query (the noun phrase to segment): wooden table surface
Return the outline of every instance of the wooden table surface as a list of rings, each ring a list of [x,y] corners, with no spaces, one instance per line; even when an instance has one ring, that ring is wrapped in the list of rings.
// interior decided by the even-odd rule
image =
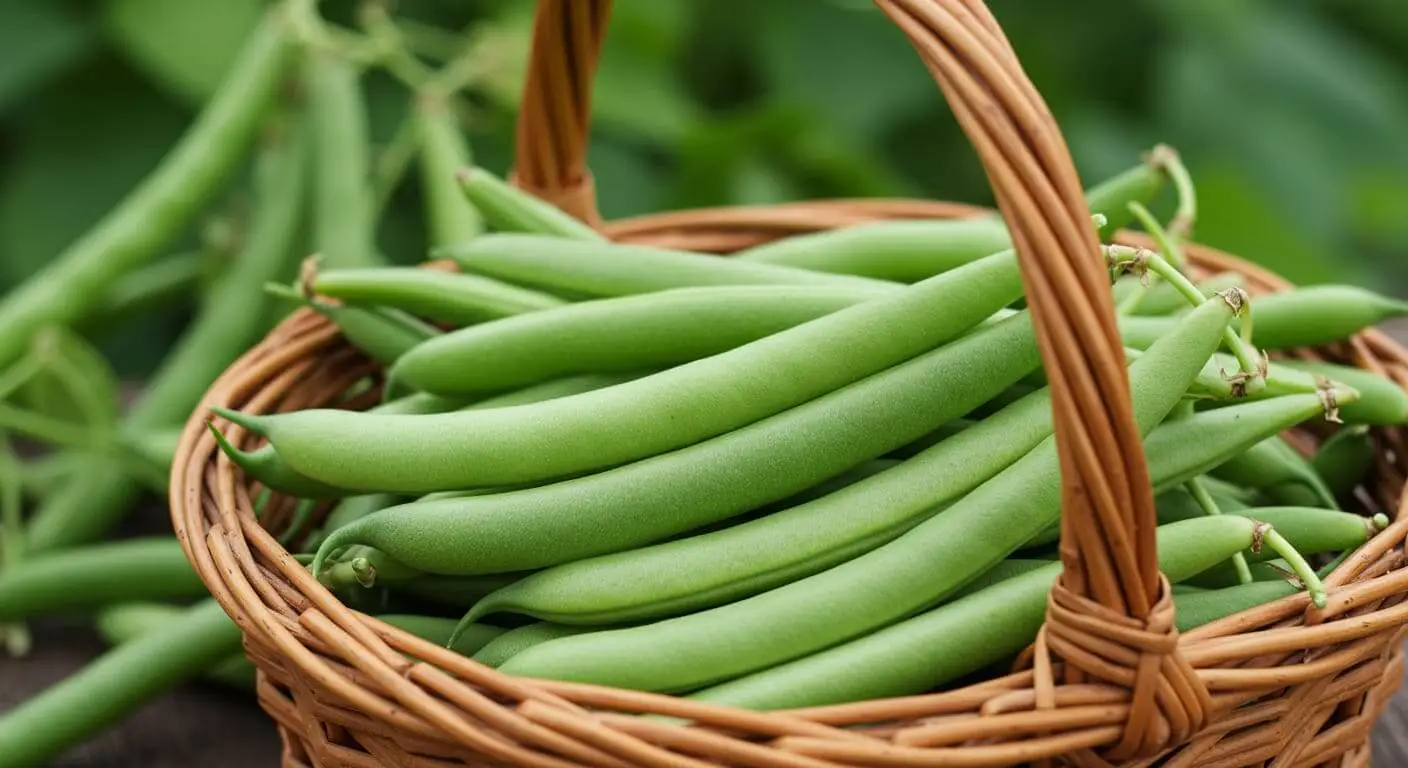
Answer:
[[[53,764],[55,768],[255,768],[278,766],[280,744],[272,723],[249,696],[197,682],[171,692],[154,701],[119,726],[74,749]],[[46,622],[35,626],[35,652],[24,660],[0,658],[0,713],[73,672],[102,650],[103,644],[84,622]],[[1374,765],[1389,768],[1408,765],[1408,690],[1401,690],[1386,710],[1374,733]],[[141,511],[123,532],[130,535],[159,533],[171,530],[164,507],[154,505]],[[1400,338],[1408,339],[1408,323],[1394,329]]]

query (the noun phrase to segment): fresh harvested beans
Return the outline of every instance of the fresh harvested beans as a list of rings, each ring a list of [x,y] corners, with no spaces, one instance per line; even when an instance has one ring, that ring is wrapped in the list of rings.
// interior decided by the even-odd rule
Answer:
[[[634,371],[608,374],[587,374],[559,379],[528,386],[518,390],[478,400],[462,396],[446,398],[426,393],[416,393],[383,403],[370,409],[369,413],[388,415],[418,415],[444,413],[456,410],[479,410],[535,403],[595,390],[640,378],[647,372]],[[234,448],[217,429],[213,432],[222,449],[245,474],[265,486],[294,496],[310,498],[339,498],[358,495],[355,490],[326,484],[301,474],[287,465],[271,444],[252,451],[242,451]]]
[[[814,285],[845,286],[872,291],[877,295],[898,291],[902,286],[894,282],[844,275],[837,275],[784,266],[722,258],[709,255],[647,247],[527,235],[485,235],[469,242],[437,251],[437,255],[454,259],[464,270],[559,295],[590,297],[622,296],[676,288],[733,285]]]
[[[268,439],[292,470],[330,485],[372,492],[430,492],[538,481],[613,466],[694,444],[788,409],[929,351],[978,324],[1021,294],[1015,255],[1006,252],[725,352],[615,387],[527,406],[427,416],[386,416],[327,409],[261,416],[214,409],[218,414]]]
[[[311,287],[317,294],[355,305],[369,305],[395,308],[416,316],[455,325],[468,325],[566,305],[566,301],[547,294],[511,285],[482,276],[444,272],[438,270],[389,267],[354,269],[333,269],[319,272],[311,281]]]
[[[1259,349],[1278,350],[1319,346],[1346,339],[1384,320],[1408,315],[1408,303],[1388,298],[1369,290],[1352,286],[1323,285],[1299,288],[1288,292],[1258,296],[1252,300],[1253,342]],[[1144,348],[1178,321],[1176,317],[1121,316],[1118,320],[1126,345]]]
[[[532,575],[484,599],[469,613],[467,621],[504,610],[564,624],[598,624],[661,618],[728,603],[819,572],[890,541],[1021,458],[1051,433],[1050,396],[1043,389],[891,469],[817,499],[737,526],[652,546],[563,564]]]
[[[1053,437],[945,510],[887,544],[823,572],[728,605],[631,629],[602,632],[544,643],[508,661],[503,670],[512,673],[659,691],[688,690],[774,665],[872,631],[940,601],[1037,535],[1059,515],[1060,473]],[[1215,349],[1233,312],[1229,303],[1214,298],[1186,316],[1176,331],[1162,338],[1130,370],[1134,409],[1142,434],[1152,430],[1177,403],[1191,381]],[[1151,474],[1160,472],[1150,454]]]
[[[1061,571],[1061,563],[1052,563],[834,648],[695,693],[690,698],[716,703],[765,710],[811,706],[921,693],[1017,653],[1033,641],[1045,617],[1048,593]],[[1171,581],[1180,581],[1253,546],[1259,524],[1247,519],[1220,515],[1161,526],[1158,531],[1159,568]],[[1176,611],[1181,614],[1183,596],[1175,596]]]
[[[645,544],[739,514],[800,491],[917,438],[980,403],[1039,364],[1031,326],[1025,314],[999,323],[896,367],[769,418],[689,447],[576,479],[508,493],[415,503],[380,511],[331,534],[320,549],[317,570],[341,547],[362,543],[383,550],[409,567],[432,573],[469,574],[537,568]]]
[[[420,141],[419,168],[425,205],[427,238],[431,247],[440,247],[466,241],[483,233],[483,223],[481,213],[465,198],[455,174],[472,161],[470,148],[459,128],[448,98],[437,91],[422,90],[415,103],[415,119]]]
[[[888,221],[847,227],[835,230],[786,238],[739,252],[732,257],[737,260],[791,266],[820,272],[853,275],[907,283],[924,279],[1012,246],[1004,221],[994,215],[961,220]],[[1162,187],[1163,176],[1156,168],[1143,163],[1096,186],[1087,193],[1091,212],[1105,216],[1104,233],[1113,232],[1131,219],[1127,203],[1136,200],[1148,203]]]
[[[488,225],[501,232],[518,232],[552,236],[556,238],[590,241],[604,241],[604,236],[582,222],[559,209],[509,184],[489,171],[476,167],[460,169],[454,177],[465,197],[483,217]]]
[[[454,331],[421,344],[403,355],[389,371],[388,378],[395,386],[442,394],[496,391],[575,374],[663,368],[709,357],[867,300],[872,293],[828,286],[724,286],[674,289],[642,295],[583,302]]]
[[[184,599],[206,595],[207,590],[193,569],[176,539],[170,536],[117,541],[58,551],[35,556],[0,571],[0,622],[20,620],[43,614],[80,611],[118,602],[141,600]]]

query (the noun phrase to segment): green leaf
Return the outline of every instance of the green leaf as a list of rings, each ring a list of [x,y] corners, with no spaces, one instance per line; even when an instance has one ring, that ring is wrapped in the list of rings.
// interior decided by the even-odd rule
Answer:
[[[188,0],[106,0],[102,15],[104,31],[116,48],[167,92],[191,105],[200,105],[216,90],[239,51],[242,44],[261,18],[266,3],[262,0],[220,0],[216,2],[192,2]]]
[[[45,86],[49,80],[88,54],[92,47],[92,36],[88,28],[68,13],[61,5],[43,0],[8,0],[0,4],[0,49],[3,53],[4,64],[0,66],[0,112]]]

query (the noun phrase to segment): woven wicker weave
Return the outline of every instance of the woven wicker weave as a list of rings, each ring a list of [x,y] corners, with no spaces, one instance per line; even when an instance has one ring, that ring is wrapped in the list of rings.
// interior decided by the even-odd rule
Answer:
[[[1384,511],[1396,520],[1328,578],[1329,607],[1316,611],[1301,594],[1179,635],[1153,549],[1154,509],[1105,275],[1076,174],[1056,127],[981,0],[880,0],[880,6],[910,38],[940,85],[982,159],[1017,248],[1050,382],[1063,477],[1064,576],[1053,591],[1046,624],[1024,671],[971,687],[923,696],[764,714],[615,689],[508,677],[347,608],[319,585],[253,517],[250,487],[205,431],[209,404],[269,413],[317,406],[366,407],[342,393],[376,369],[311,311],[294,315],[224,373],[186,427],[173,470],[170,502],[177,534],[211,591],[245,632],[247,652],[259,668],[259,701],[281,726],[287,766],[598,766],[816,768],[827,766],[1003,766],[1048,761],[1079,766],[1367,766],[1370,727],[1402,677],[1401,635],[1408,618],[1408,570],[1402,569],[1408,520],[1400,504],[1408,463],[1400,430],[1377,431],[1380,460],[1372,482],[1359,490],[1366,512]],[[542,0],[519,135],[517,182],[589,221],[598,222],[584,154],[591,79],[610,3],[605,0]],[[782,237],[883,219],[964,217],[986,212],[970,206],[915,201],[853,200],[672,213],[602,225],[614,239],[723,253]],[[1408,352],[1371,331],[1342,346],[1302,354],[1346,361],[1408,383]],[[1241,272],[1253,294],[1285,289],[1284,280],[1229,256],[1195,245],[1188,252],[1194,270]],[[289,519],[291,500],[277,498],[264,524],[275,531]],[[255,438],[219,420],[236,445],[253,446]],[[1114,557],[1110,542],[1128,542],[1134,561]],[[636,712],[683,717],[690,726],[636,716]],[[1094,582],[1118,587],[1097,599],[1084,589]],[[1148,246],[1138,235],[1121,232],[1123,243]],[[1319,438],[1307,431],[1295,436],[1309,447]]]

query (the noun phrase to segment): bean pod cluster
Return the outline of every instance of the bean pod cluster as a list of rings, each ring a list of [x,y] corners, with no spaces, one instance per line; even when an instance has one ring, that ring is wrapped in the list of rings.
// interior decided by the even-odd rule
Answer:
[[[477,167],[456,178],[491,230],[438,248],[458,274],[408,267],[309,268],[287,293],[323,310],[352,343],[383,364],[382,404],[365,411],[320,408],[269,415],[216,408],[210,426],[249,481],[285,495],[337,500],[327,518],[299,539],[315,576],[351,603],[402,606],[460,618],[450,642],[505,628],[472,655],[509,673],[677,694],[761,709],[810,706],[927,691],[1015,655],[1034,639],[1054,577],[1061,483],[1046,385],[1014,255],[999,219],[878,223],[783,241],[727,256],[610,243]],[[1387,521],[1343,510],[1372,460],[1362,430],[1408,422],[1408,394],[1375,374],[1328,364],[1268,363],[1267,354],[1344,338],[1403,310],[1402,304],[1358,288],[1330,285],[1252,299],[1232,275],[1189,276],[1174,241],[1142,207],[1159,190],[1160,169],[1140,167],[1091,190],[1092,228],[1128,211],[1165,244],[1160,253],[1104,245],[1129,362],[1127,374],[1160,512],[1160,567],[1190,603],[1186,627],[1303,589],[1324,600],[1317,569],[1361,544]],[[1345,424],[1319,455],[1306,457],[1279,436],[1309,421]]]

